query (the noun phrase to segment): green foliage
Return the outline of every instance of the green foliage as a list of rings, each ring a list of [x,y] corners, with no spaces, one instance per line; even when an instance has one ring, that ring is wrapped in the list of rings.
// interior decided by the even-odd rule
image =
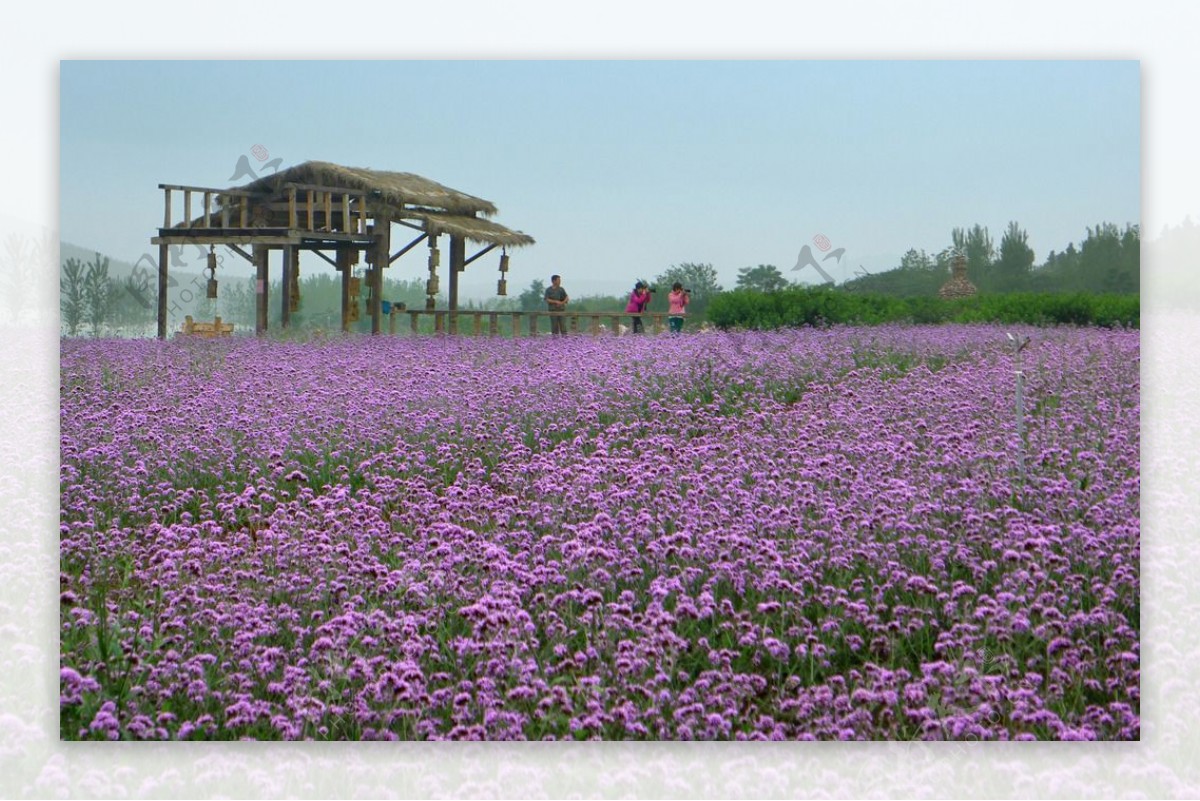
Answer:
[[[790,286],[790,282],[785,278],[776,266],[760,264],[756,267],[746,267],[739,270],[736,288],[764,292],[770,292],[782,290]]]
[[[546,305],[544,296],[546,287],[545,283],[540,279],[535,279],[531,283],[528,289],[521,293],[518,297],[520,310],[525,311],[531,311],[546,310]]]
[[[900,268],[881,273],[864,275],[846,282],[841,287],[847,291],[865,294],[879,294],[902,298],[911,298],[936,296],[938,290],[950,276],[949,259],[949,249],[935,260],[923,250],[910,249],[902,258]]]
[[[76,336],[83,321],[85,312],[84,275],[83,264],[78,258],[68,258],[62,265],[60,276],[60,308],[62,323],[65,327],[69,336]]]
[[[94,261],[87,264],[87,269],[83,281],[83,291],[86,320],[91,326],[93,336],[99,336],[102,328],[114,304],[116,294],[108,275],[109,259],[96,252]]]
[[[991,268],[995,253],[993,242],[987,228],[976,224],[969,229],[956,228],[951,231],[952,242],[955,249],[963,254],[967,263],[967,278],[982,291],[992,291],[994,283]]]
[[[950,322],[968,323],[979,322],[1024,323],[1038,325],[1092,325],[1106,327],[1138,327],[1140,323],[1140,304],[1138,295],[1119,295],[1014,293],[982,295],[964,299],[948,300],[932,297],[897,298],[883,295],[858,293],[827,287],[793,289],[775,293],[764,293],[742,290],[723,293],[714,299],[708,310],[708,320],[721,329],[764,329],[841,324],[867,325],[896,322],[927,324]]]
[[[722,287],[717,280],[717,272],[711,264],[689,263],[683,263],[672,266],[656,277],[651,286],[658,290],[649,308],[650,311],[667,311],[667,295],[675,282],[681,283],[684,288],[690,290],[691,298],[688,310],[690,316],[697,319],[703,318],[711,300],[722,292]]]
[[[1030,276],[1033,267],[1035,256],[1033,250],[1028,244],[1028,234],[1013,220],[1001,240],[999,257],[993,266],[992,277],[995,284],[1010,291],[1028,289]]]

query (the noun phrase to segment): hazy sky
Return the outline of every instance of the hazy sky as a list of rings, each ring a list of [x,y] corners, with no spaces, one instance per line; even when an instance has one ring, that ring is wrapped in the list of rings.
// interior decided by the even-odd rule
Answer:
[[[225,187],[250,180],[234,170],[241,157],[260,170],[274,158],[282,168],[308,160],[415,173],[495,203],[496,221],[534,236],[538,244],[513,253],[510,292],[558,271],[573,294],[623,290],[638,277],[650,278],[681,262],[711,263],[728,289],[742,267],[774,263],[790,278],[817,281],[811,268],[793,272],[800,248],[821,234],[845,256],[823,263],[837,281],[894,267],[909,247],[935,252],[949,244],[952,227],[983,224],[998,242],[1010,219],[1026,228],[1037,259],[1085,238],[1088,225],[1140,222],[1140,66],[1137,60],[522,61],[66,61],[61,64],[60,219],[62,239],[133,263],[146,251],[162,216],[162,183]],[[496,258],[487,255],[467,268],[461,288],[465,297],[488,297],[495,291]],[[425,254],[417,250],[393,264],[392,277],[425,277]],[[249,274],[240,258],[224,261]],[[311,269],[333,269],[314,257]]]

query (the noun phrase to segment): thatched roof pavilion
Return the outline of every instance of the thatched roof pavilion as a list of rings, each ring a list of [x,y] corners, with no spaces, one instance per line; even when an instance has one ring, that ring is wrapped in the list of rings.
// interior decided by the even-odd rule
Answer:
[[[298,257],[301,250],[313,250],[343,273],[342,329],[357,317],[359,280],[350,275],[361,253],[370,266],[365,272],[373,333],[379,333],[382,271],[422,241],[429,245],[427,307],[431,309],[438,291],[439,237],[449,236],[449,308],[457,309],[457,274],[477,258],[496,248],[517,248],[534,244],[534,238],[486,218],[498,213],[492,202],[448,187],[417,174],[350,167],[319,161],[309,161],[228,189],[159,184],[165,192],[164,224],[152,241],[160,246],[159,337],[166,337],[167,248],[172,244],[223,245],[256,265],[259,278],[258,331],[267,330],[268,253],[275,248],[283,252],[283,303],[279,320],[287,328],[290,312],[298,306]],[[392,222],[421,233],[393,254],[391,243]],[[183,193],[183,217],[178,223],[172,215],[172,194]],[[501,258],[498,291],[504,293],[507,256]],[[216,296],[215,262],[211,262],[210,294]],[[466,242],[483,245],[483,249],[468,258]],[[200,215],[193,215],[192,199],[202,197]],[[336,260],[324,254],[325,249],[335,251]],[[251,245],[252,255],[241,249]]]

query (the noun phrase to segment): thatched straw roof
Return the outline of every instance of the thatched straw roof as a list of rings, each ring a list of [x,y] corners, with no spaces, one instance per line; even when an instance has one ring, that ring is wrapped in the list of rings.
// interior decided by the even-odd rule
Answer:
[[[389,205],[401,206],[410,205],[442,210],[455,214],[494,214],[498,211],[491,202],[455,190],[415,174],[348,167],[326,162],[308,161],[235,188],[257,193],[274,194],[290,183],[307,184],[375,192]]]
[[[474,217],[433,212],[405,210],[401,215],[406,218],[424,220],[428,232],[438,235],[445,234],[463,237],[471,241],[501,245],[507,247],[519,247],[534,244],[534,239],[527,234],[509,229],[490,220]]]

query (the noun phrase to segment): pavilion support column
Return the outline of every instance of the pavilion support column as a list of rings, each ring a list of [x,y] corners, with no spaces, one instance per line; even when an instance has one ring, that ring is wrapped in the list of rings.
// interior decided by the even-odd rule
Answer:
[[[169,244],[159,244],[158,277],[157,312],[157,335],[159,339],[165,339],[167,335],[168,280]]]
[[[449,254],[450,261],[449,284],[449,309],[458,310],[458,275],[465,270],[465,239],[460,236],[451,236]]]
[[[256,270],[255,298],[256,302],[256,334],[265,334],[268,328],[269,252],[269,248],[263,245],[253,245],[253,258]]]
[[[280,309],[281,319],[281,329],[290,329],[290,306],[291,284],[293,279],[292,264],[296,251],[292,245],[284,245],[282,249],[282,256],[281,305]]]
[[[382,333],[382,304],[383,270],[390,260],[390,218],[381,215],[376,217],[374,230],[375,238],[371,273],[371,298],[370,302],[371,332],[374,336]]]
[[[451,311],[449,329],[451,333],[457,333],[457,318],[459,274],[465,270],[465,239],[460,236],[451,236],[449,252],[449,290],[448,307]]]
[[[348,332],[350,328],[350,285],[352,274],[351,250],[347,248],[338,249],[336,256],[337,269],[341,274],[341,332]]]

